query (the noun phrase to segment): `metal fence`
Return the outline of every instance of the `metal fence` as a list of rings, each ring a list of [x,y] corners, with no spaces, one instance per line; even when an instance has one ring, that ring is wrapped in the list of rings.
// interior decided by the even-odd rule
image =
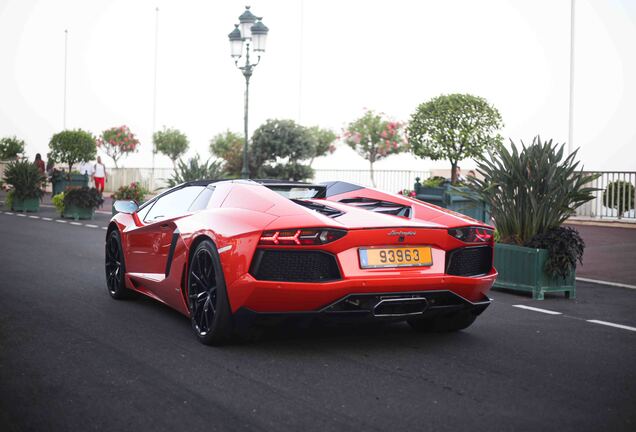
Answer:
[[[394,193],[404,189],[413,189],[416,178],[425,179],[430,177],[431,173],[427,171],[393,170],[374,170],[375,187],[384,191]],[[373,186],[371,179],[371,175],[369,170],[315,169],[313,181],[317,183],[329,181],[344,181],[358,184],[364,186]]]
[[[636,222],[636,212],[634,208],[636,200],[635,192],[636,188],[636,171],[601,171],[597,172],[587,172],[587,174],[599,174],[598,178],[586,186],[598,189],[594,194],[594,199],[576,209],[576,216],[586,218],[616,220],[622,220],[632,222]]]

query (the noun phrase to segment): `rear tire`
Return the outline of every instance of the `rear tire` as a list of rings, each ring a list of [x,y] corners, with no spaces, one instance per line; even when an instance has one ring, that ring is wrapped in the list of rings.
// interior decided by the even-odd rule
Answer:
[[[467,328],[476,320],[477,316],[470,312],[456,312],[454,314],[432,318],[419,318],[407,320],[408,324],[417,332],[450,332],[459,331]]]
[[[105,262],[106,282],[108,291],[111,297],[118,300],[132,298],[134,297],[134,292],[128,289],[125,284],[125,274],[126,270],[120,235],[118,231],[114,228],[107,236],[105,250]]]
[[[221,345],[230,341],[232,334],[232,316],[227,295],[224,277],[218,253],[212,241],[206,240],[199,243],[191,254],[188,270],[188,306],[190,313],[192,327],[196,336],[201,343],[208,345]]]

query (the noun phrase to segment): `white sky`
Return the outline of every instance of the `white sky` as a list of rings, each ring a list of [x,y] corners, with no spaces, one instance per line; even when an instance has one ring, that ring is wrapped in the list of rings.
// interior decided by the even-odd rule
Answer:
[[[568,133],[570,0],[466,0],[434,1],[252,0],[252,10],[270,28],[268,48],[250,83],[250,131],[269,118],[291,118],[303,124],[334,128],[338,133],[366,107],[382,111],[398,120],[406,121],[418,104],[442,93],[466,92],[485,97],[501,111],[505,123],[504,136],[529,142],[535,134],[565,143]],[[142,151],[123,160],[122,166],[151,166],[152,101],[155,7],[160,7],[157,124],[180,128],[191,138],[191,152],[207,157],[209,138],[226,129],[242,132],[244,79],[231,60],[227,35],[244,9],[245,1],[175,0],[0,0],[0,136],[17,135],[26,140],[28,156],[47,152],[50,136],[62,129],[64,50],[64,29],[68,29],[68,92],[67,127],[86,129],[97,135],[106,128],[126,124],[142,139]],[[636,170],[636,0],[576,0],[574,143],[587,169]],[[367,168],[367,163],[342,145],[333,156],[315,161],[315,168]],[[432,163],[403,154],[378,163],[377,169],[428,169]],[[157,155],[156,166],[171,166],[167,158]]]

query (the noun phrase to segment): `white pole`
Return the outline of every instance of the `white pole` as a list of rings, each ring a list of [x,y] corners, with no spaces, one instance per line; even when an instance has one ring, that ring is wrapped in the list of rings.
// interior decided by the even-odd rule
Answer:
[[[154,69],[153,92],[153,103],[152,126],[152,135],[154,136],[156,129],[156,119],[157,97],[157,78],[158,56],[158,37],[159,15],[159,9],[157,6],[155,9],[156,14],[155,19],[155,40],[154,63]],[[154,188],[155,160],[155,148],[154,141],[153,139],[152,160],[152,180],[153,184],[152,187]]]
[[[64,43],[64,69],[63,100],[63,130],[67,129],[66,128],[66,124],[67,102],[67,48],[68,30],[65,29],[64,34],[65,32]]]
[[[304,29],[304,0],[300,0],[300,18],[299,51],[299,65],[298,98],[298,123],[300,124],[302,120],[302,92],[303,70]]]
[[[575,0],[571,0],[571,23],[570,46],[570,60],[569,105],[569,121],[568,144],[568,152],[572,153],[574,146],[573,140],[574,126],[574,80],[575,58]]]

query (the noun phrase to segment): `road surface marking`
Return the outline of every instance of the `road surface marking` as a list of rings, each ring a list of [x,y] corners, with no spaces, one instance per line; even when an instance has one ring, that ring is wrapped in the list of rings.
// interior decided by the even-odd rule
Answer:
[[[54,221],[61,223],[67,223],[67,221],[58,219],[57,219]]]
[[[107,230],[109,228],[105,227],[102,227],[103,230]]]
[[[16,213],[16,215],[22,217],[26,217],[26,215],[21,213]]]
[[[46,217],[42,217],[41,219],[45,221],[51,221],[54,219]]]
[[[542,313],[553,315],[562,315],[562,313],[560,312],[537,308],[523,305],[511,305],[514,307]]]
[[[38,216],[30,215],[29,218],[36,219],[40,219],[40,217]]]
[[[597,284],[607,285],[612,286],[625,288],[632,289],[636,289],[636,286],[634,285],[620,283],[607,281],[591,279],[586,278],[576,277],[576,280],[579,281]]]
[[[83,224],[78,222],[70,222],[71,225],[80,226],[84,225]]]
[[[86,227],[93,228],[100,228],[96,225],[92,224],[85,224]]]
[[[4,213],[8,215],[14,215],[14,213],[5,211]]]
[[[636,332],[636,328],[634,327],[618,324],[613,323],[599,320],[586,320],[587,322],[608,326],[623,329]]]

